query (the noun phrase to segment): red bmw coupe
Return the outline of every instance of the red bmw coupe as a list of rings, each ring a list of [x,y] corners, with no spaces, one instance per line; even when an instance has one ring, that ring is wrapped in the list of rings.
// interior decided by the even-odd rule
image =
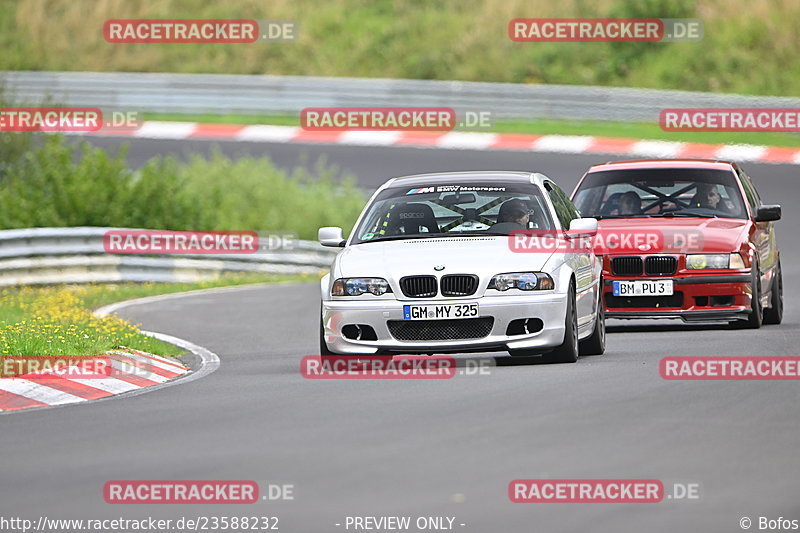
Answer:
[[[712,160],[640,160],[612,162],[591,167],[576,186],[571,198],[583,217],[595,217],[600,221],[595,253],[602,255],[606,316],[614,318],[680,318],[687,322],[728,321],[745,328],[759,328],[763,324],[779,324],[783,314],[782,276],[774,223],[781,218],[781,206],[764,205],[751,180],[736,163]]]

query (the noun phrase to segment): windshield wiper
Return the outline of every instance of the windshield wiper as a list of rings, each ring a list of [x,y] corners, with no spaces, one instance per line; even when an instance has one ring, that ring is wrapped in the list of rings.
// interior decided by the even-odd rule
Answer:
[[[482,231],[463,232],[453,232],[426,234],[411,234],[384,236],[367,240],[361,240],[361,243],[379,242],[383,241],[400,240],[428,239],[433,238],[442,238],[468,236],[507,236],[509,235],[506,233]]]
[[[711,218],[719,218],[719,215],[713,214],[700,214],[696,213],[674,212],[667,213],[662,213],[649,215],[655,217],[688,217]]]
[[[657,215],[643,214],[630,214],[626,215],[603,215],[595,216],[585,215],[590,218],[594,218],[598,220],[607,219],[615,219],[638,218],[642,218],[649,217]]]
[[[689,217],[712,218],[719,218],[719,215],[713,214],[704,214],[676,212],[678,213],[671,212],[666,213],[642,214],[618,215],[606,215],[592,216],[590,217],[598,220],[609,219],[645,218],[655,218],[659,217],[663,218],[678,217]]]
[[[447,236],[455,236],[453,237],[464,236],[508,236],[508,233],[497,232],[493,232],[484,230],[477,230],[475,231],[467,231],[449,232],[442,235]]]
[[[370,239],[362,239],[360,243],[366,243],[386,241],[399,240],[403,240],[422,239],[436,237],[440,236],[440,234],[436,234],[429,236],[425,236],[418,234],[413,234],[409,235],[394,235],[386,236]]]

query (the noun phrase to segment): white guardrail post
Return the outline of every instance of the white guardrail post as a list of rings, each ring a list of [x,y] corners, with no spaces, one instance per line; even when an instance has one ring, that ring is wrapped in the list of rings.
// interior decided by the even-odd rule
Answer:
[[[131,228],[68,227],[64,228],[33,228],[0,231],[0,286],[101,282],[190,282],[216,279],[224,272],[252,272],[285,274],[316,273],[329,267],[337,250],[323,247],[318,242],[294,240],[290,248],[258,252],[253,254],[149,255],[108,254],[103,247],[103,236],[107,231]]]

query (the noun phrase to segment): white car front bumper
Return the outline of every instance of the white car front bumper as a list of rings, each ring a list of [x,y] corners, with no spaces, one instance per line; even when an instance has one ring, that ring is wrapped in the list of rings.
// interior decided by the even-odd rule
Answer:
[[[340,354],[373,354],[384,351],[403,353],[456,353],[461,351],[542,349],[542,353],[560,345],[564,338],[567,295],[548,291],[544,293],[499,295],[474,298],[437,298],[410,300],[376,299],[369,301],[368,296],[362,299],[330,300],[322,301],[322,317],[325,341],[331,351]],[[486,323],[466,322],[473,319],[455,319],[447,321],[433,320],[412,321],[403,319],[403,305],[479,303],[479,320],[492,318],[491,328]],[[511,321],[530,318],[542,320],[542,328],[537,332],[508,335],[507,330]],[[341,329],[348,325],[368,325],[373,329],[377,340],[365,340],[346,337]],[[452,331],[456,333],[449,338],[442,338],[442,331]],[[452,337],[478,335],[472,338],[452,338]],[[421,338],[409,341],[409,337]]]

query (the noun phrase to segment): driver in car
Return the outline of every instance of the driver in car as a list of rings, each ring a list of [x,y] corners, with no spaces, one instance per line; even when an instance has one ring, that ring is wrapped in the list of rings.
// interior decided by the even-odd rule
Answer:
[[[722,199],[716,184],[701,183],[697,185],[697,192],[691,202],[690,207],[695,207],[721,211],[727,213],[735,212],[735,207],[731,201]]]
[[[698,184],[696,193],[692,200],[691,206],[696,207],[710,209],[716,209],[720,201],[720,195],[715,185],[703,183],[705,184]]]
[[[639,195],[633,191],[628,191],[621,196],[619,202],[619,215],[636,215],[641,214],[642,201]]]
[[[527,229],[530,218],[530,208],[522,201],[518,199],[512,199],[503,203],[499,209],[497,221],[489,230],[494,233],[502,233],[507,234],[515,230],[522,230]]]

